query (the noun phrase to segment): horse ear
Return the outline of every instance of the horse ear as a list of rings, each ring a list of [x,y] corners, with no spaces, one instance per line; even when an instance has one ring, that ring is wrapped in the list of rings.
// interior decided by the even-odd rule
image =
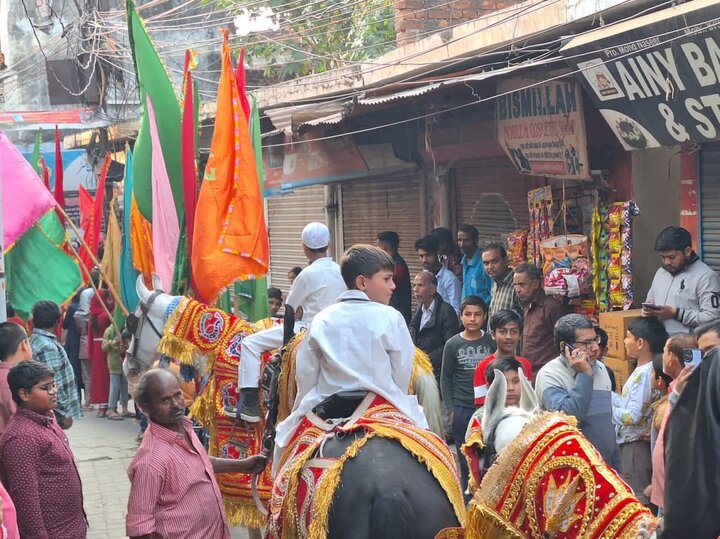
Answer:
[[[160,276],[153,272],[152,275],[152,283],[154,290],[159,291],[163,291],[163,285]]]
[[[136,285],[136,292],[141,301],[146,302],[150,292],[146,286],[144,282],[143,275],[141,274],[137,276]]]
[[[507,394],[507,382],[503,373],[495,368],[495,376],[486,396],[485,409],[482,421],[483,435],[485,437],[492,433],[500,418],[502,417],[505,406]]]
[[[529,412],[534,412],[540,408],[539,400],[535,391],[526,377],[522,369],[519,370],[519,375],[521,387],[520,408]]]

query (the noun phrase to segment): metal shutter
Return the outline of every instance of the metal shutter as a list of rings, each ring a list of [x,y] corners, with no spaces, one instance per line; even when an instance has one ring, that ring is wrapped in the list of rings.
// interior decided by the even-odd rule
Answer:
[[[701,256],[703,261],[716,271],[720,271],[720,143],[709,143],[702,146],[700,157],[700,200],[701,222]]]
[[[378,232],[385,230],[394,230],[400,237],[399,253],[407,263],[412,277],[422,270],[413,244],[425,233],[421,224],[423,212],[421,206],[420,179],[416,176],[404,176],[402,177],[355,180],[342,183],[342,225],[345,250],[356,243],[367,243],[374,244]]]
[[[306,224],[314,221],[327,223],[325,208],[325,194],[323,184],[295,189],[290,193],[275,196],[267,198],[270,248],[270,285],[281,289],[285,295],[289,291],[288,271],[293,267],[298,266],[302,268],[307,267],[307,260],[303,253],[301,242],[301,233]]]
[[[527,204],[528,178],[518,173],[506,157],[484,159],[472,164],[465,162],[458,165],[454,171],[455,203],[457,220],[455,225],[472,224],[479,229],[481,244],[493,241],[505,242],[508,232],[529,227],[529,216]]]

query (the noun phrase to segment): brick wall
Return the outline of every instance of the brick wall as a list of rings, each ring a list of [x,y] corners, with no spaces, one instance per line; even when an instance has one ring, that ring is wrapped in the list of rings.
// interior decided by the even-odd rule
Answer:
[[[396,41],[398,47],[413,43],[436,32],[463,22],[470,21],[497,10],[505,8],[519,2],[519,0],[394,0],[395,14]]]

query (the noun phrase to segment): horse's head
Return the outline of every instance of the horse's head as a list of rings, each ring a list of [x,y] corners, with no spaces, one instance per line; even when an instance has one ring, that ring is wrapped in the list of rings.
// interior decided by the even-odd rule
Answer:
[[[534,390],[522,371],[519,371],[521,387],[521,394],[519,407],[514,406],[506,407],[507,387],[507,382],[503,373],[495,369],[495,377],[488,391],[485,403],[485,411],[482,422],[483,441],[485,445],[483,451],[481,468],[483,472],[490,466],[500,452],[510,443],[514,440],[526,424],[530,421],[540,408],[538,399]]]
[[[138,276],[136,283],[136,291],[140,300],[137,309],[129,315],[126,323],[128,330],[132,335],[132,339],[127,356],[128,370],[140,374],[149,368],[157,355],[156,351],[162,335],[168,308],[175,297],[164,293],[161,289],[162,285],[159,277],[154,273],[152,277],[153,291],[149,290],[145,285],[142,275]]]

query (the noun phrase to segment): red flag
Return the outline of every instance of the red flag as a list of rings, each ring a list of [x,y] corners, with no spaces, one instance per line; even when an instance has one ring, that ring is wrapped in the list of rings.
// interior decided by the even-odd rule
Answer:
[[[64,186],[63,182],[64,178],[63,163],[60,142],[60,133],[57,125],[56,124],[55,133],[55,179],[54,194],[57,204],[64,210],[65,206],[64,191]],[[57,213],[63,226],[64,224],[64,217],[58,209]]]
[[[185,212],[186,234],[188,253],[190,260],[192,256],[193,235],[195,215],[197,200],[197,174],[195,158],[195,118],[193,81],[191,71],[192,51],[186,50],[184,77],[183,101],[181,136],[181,153],[183,180],[183,188]],[[191,271],[191,288],[196,289],[193,284]]]
[[[80,220],[80,226],[85,232],[88,228],[92,214],[93,198],[81,184],[79,187],[79,198]]]
[[[89,221],[84,232],[84,244],[79,256],[85,267],[89,269],[94,266],[92,259],[88,253],[87,248],[91,250],[93,255],[97,255],[100,237],[105,195],[105,182],[111,159],[109,153],[107,153],[101,171]]]
[[[246,93],[246,76],[244,67],[245,49],[242,47],[236,70],[236,81],[238,89],[240,102],[243,109],[246,121],[249,121],[251,109]]]

